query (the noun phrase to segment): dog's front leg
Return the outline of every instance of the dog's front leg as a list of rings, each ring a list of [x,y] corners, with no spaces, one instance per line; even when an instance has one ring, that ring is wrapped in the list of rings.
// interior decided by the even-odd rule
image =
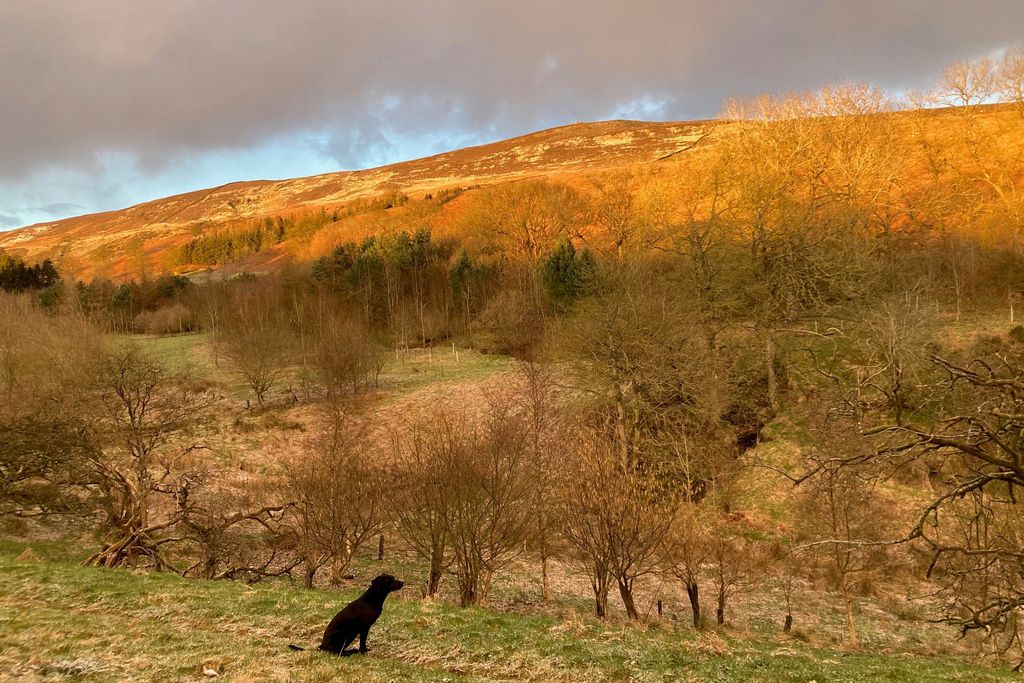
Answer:
[[[369,630],[368,628],[360,633],[359,653],[366,654],[368,650],[367,646],[367,642]]]

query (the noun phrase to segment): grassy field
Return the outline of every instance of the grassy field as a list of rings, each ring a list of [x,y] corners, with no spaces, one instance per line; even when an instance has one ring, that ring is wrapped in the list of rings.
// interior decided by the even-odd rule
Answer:
[[[469,349],[441,346],[431,349],[418,348],[398,351],[388,351],[379,379],[380,388],[398,395],[437,383],[472,380],[509,368],[513,361],[507,356],[482,354]],[[233,372],[223,358],[216,358],[209,335],[205,334],[159,335],[133,335],[132,338],[173,370],[189,371],[193,375],[221,386],[229,397],[240,400],[252,399],[251,392],[237,373]],[[272,398],[282,399],[287,384],[300,384],[300,368],[293,368],[272,392]]]
[[[785,638],[739,639],[709,631],[700,635],[666,625],[641,628],[620,624],[602,624],[569,610],[561,614],[525,615],[482,609],[461,609],[446,603],[421,600],[409,590],[392,600],[371,635],[369,656],[340,659],[314,651],[292,652],[287,643],[316,644],[326,620],[357,591],[307,591],[281,583],[254,585],[181,579],[176,575],[82,568],[63,549],[34,544],[39,560],[17,559],[24,545],[6,540],[0,544],[0,679],[193,681],[214,678],[235,681],[339,680],[380,681],[801,681],[992,681],[1016,679],[1011,674],[950,659],[918,657],[895,652],[885,655],[825,651]]]

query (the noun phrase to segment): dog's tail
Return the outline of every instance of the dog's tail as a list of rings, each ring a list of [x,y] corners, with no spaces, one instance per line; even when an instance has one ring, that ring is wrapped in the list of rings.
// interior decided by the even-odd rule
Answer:
[[[305,651],[306,648],[298,646],[293,644],[288,644],[288,648],[295,651]]]

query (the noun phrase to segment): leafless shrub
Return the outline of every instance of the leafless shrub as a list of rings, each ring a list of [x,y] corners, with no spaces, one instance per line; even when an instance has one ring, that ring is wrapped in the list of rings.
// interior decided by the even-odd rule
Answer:
[[[135,316],[133,326],[136,330],[149,334],[160,334],[183,333],[191,330],[193,325],[193,315],[191,310],[183,304],[177,303],[151,311],[144,311]]]
[[[799,531],[804,543],[798,550],[842,597],[846,614],[848,641],[853,648],[858,644],[854,598],[859,592],[858,587],[864,578],[876,575],[885,565],[885,540],[888,529],[881,499],[877,490],[878,472],[870,468],[855,469],[843,466],[843,460],[862,445],[850,425],[827,422],[817,432],[819,445],[812,457],[812,462],[818,463],[813,476],[801,485],[805,487],[799,509]]]
[[[402,485],[395,512],[399,531],[432,564],[428,592],[436,591],[439,569],[449,563],[459,586],[460,605],[467,606],[486,602],[494,575],[521,553],[531,532],[531,473],[529,467],[528,433],[522,416],[516,413],[509,401],[491,400],[480,425],[452,412],[433,415],[430,424],[415,425],[409,444],[401,448]],[[444,558],[444,552],[450,553],[450,561]]]
[[[444,573],[450,567],[451,557],[448,552],[449,496],[447,485],[451,475],[446,469],[451,464],[444,460],[437,460],[434,456],[437,451],[436,437],[428,432],[425,425],[416,425],[407,437],[394,436],[392,451],[397,483],[389,510],[398,533],[429,566],[425,595],[429,597],[437,594]]]
[[[327,431],[315,441],[310,452],[285,465],[285,492],[293,512],[286,519],[286,524],[295,540],[305,571],[305,585],[312,588],[318,571],[329,563],[332,583],[341,582],[353,556],[366,541],[379,532],[384,523],[384,474],[375,458],[369,454],[366,440],[360,429],[342,415],[336,415]]]
[[[171,567],[159,547],[176,539],[159,536],[176,525],[177,517],[155,506],[155,498],[172,494],[175,477],[197,445],[187,438],[206,416],[207,409],[213,399],[206,391],[193,389],[187,377],[168,370],[134,345],[126,344],[104,353],[97,362],[86,389],[88,404],[96,411],[90,422],[94,442],[100,445],[89,457],[91,482],[106,518],[107,538],[102,549],[86,561],[101,566],[120,566],[138,557],[150,558],[158,569]]]
[[[737,595],[754,590],[764,575],[767,556],[763,547],[756,542],[744,536],[739,529],[732,528],[728,521],[719,519],[708,545],[708,557],[713,584],[716,590],[716,622],[718,626],[724,626],[726,622],[726,611],[730,600]]]
[[[183,575],[209,579],[224,579],[245,578],[253,582],[264,577],[289,573],[299,563],[282,543],[282,521],[287,511],[287,505],[273,502],[273,492],[266,482],[254,482],[238,477],[236,471],[205,469],[181,477],[174,493],[181,537],[198,557],[194,563],[183,571]]]
[[[564,536],[572,547],[577,564],[590,579],[595,599],[595,611],[599,617],[608,617],[608,592],[612,582],[616,583],[628,616],[637,621],[640,617],[633,595],[635,580],[656,570],[662,543],[673,523],[675,506],[671,496],[666,496],[657,477],[650,473],[623,463],[620,451],[599,433],[583,431],[571,455],[561,482],[561,504],[558,509]]]
[[[542,599],[546,601],[550,600],[551,594],[548,568],[549,560],[556,549],[559,523],[557,516],[560,472],[563,466],[562,457],[564,443],[570,438],[564,409],[560,402],[556,370],[551,365],[532,361],[522,361],[517,367],[515,394],[524,403],[524,416],[528,433],[529,459],[533,482],[533,508],[535,517],[534,540],[536,544],[541,566]]]
[[[314,313],[305,330],[310,337],[309,343],[310,361],[318,384],[323,387],[328,397],[333,398],[349,393],[354,394],[376,385],[385,357],[384,353],[360,319],[345,312],[328,308]]]
[[[694,628],[699,628],[703,626],[700,598],[700,590],[703,568],[709,557],[711,550],[711,540],[705,515],[699,506],[687,503],[683,505],[663,543],[662,567],[682,582],[687,594]]]
[[[252,391],[260,406],[264,406],[266,397],[271,388],[283,378],[291,362],[294,350],[293,339],[282,307],[270,287],[260,283],[241,283],[229,292],[229,305],[222,310],[214,338],[217,351],[244,380]]]

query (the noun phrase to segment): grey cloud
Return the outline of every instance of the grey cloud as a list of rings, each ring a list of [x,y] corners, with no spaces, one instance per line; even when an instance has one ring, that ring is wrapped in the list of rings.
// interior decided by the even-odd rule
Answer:
[[[78,212],[86,211],[87,207],[81,204],[70,202],[54,202],[45,205],[30,207],[29,211],[47,214],[54,216],[62,216]]]
[[[9,228],[21,226],[23,223],[20,217],[12,215],[8,215],[0,214],[0,228]]]
[[[212,150],[246,149],[271,138],[310,132],[324,140],[323,151],[349,167],[390,158],[397,138],[497,138],[555,124],[616,116],[705,117],[715,114],[724,96],[810,88],[838,80],[870,80],[888,88],[923,87],[951,60],[980,56],[1023,40],[1024,3],[1019,0],[859,0],[777,0],[769,3],[744,0],[591,0],[587,2],[443,0],[428,2],[366,2],[250,0],[90,0],[5,0],[0,6],[0,150],[0,177],[23,179],[45,167],[90,168],[103,151],[133,155],[140,173],[151,173],[177,159]]]

